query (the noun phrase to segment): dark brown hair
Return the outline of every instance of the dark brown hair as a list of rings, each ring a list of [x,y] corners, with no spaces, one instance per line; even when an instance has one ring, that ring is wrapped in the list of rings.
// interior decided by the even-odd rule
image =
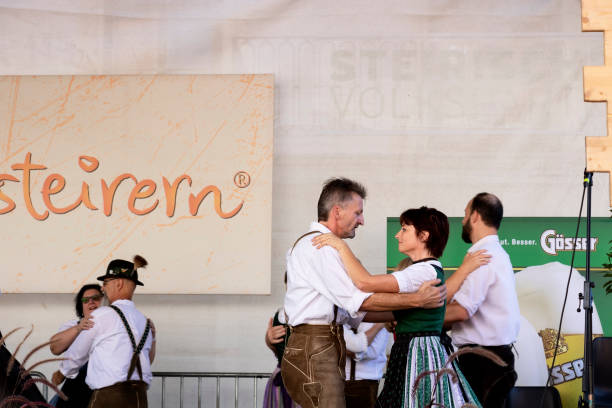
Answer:
[[[403,212],[400,217],[400,221],[402,225],[410,225],[414,226],[417,236],[423,231],[429,232],[429,236],[425,244],[426,247],[433,256],[438,258],[442,255],[447,243],[449,235],[449,225],[447,216],[441,212],[433,208],[423,206],[415,209],[409,209]]]
[[[470,214],[475,211],[479,214],[485,225],[499,229],[503,216],[503,207],[499,198],[492,194],[484,192],[476,195],[472,200],[470,211]]]
[[[87,284],[82,286],[74,299],[77,317],[82,318],[84,317],[82,299],[84,294],[86,290],[94,289],[98,291],[102,296],[102,290],[99,284]]]

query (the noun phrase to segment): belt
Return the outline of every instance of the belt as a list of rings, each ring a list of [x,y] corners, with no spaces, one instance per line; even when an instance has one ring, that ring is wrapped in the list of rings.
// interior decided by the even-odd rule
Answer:
[[[343,326],[335,324],[319,325],[302,324],[297,326],[289,326],[291,332],[299,333],[309,335],[330,335],[337,336],[341,333],[343,333]]]
[[[488,346],[480,345],[470,343],[472,344],[468,344],[460,345],[459,348],[470,347],[481,347],[485,349],[493,351],[498,350],[502,350],[506,351],[512,349],[512,344],[508,345]]]
[[[148,387],[148,384],[146,382],[139,380],[127,380],[129,381],[118,382],[109,386],[108,386],[93,390],[94,391],[102,392],[111,391],[127,386],[143,386]]]
[[[441,334],[440,332],[430,331],[424,331],[422,332],[399,333],[396,333],[396,338],[395,342],[401,344],[405,343],[409,343],[413,338],[418,337],[438,336],[438,338]]]

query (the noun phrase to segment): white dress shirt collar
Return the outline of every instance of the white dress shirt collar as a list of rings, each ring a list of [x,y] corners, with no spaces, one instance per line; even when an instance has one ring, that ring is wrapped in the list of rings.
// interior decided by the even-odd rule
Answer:
[[[133,301],[128,299],[118,299],[111,304],[115,306],[123,305],[133,307],[135,307],[135,305]]]
[[[319,231],[323,233],[331,233],[331,230],[327,227],[319,222],[312,222],[310,226],[310,230],[308,231]]]

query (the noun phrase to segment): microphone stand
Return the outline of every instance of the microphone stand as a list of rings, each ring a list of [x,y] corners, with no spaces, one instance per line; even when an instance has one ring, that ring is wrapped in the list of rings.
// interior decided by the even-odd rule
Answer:
[[[579,398],[578,405],[579,408],[593,408],[593,378],[592,355],[592,322],[593,306],[592,289],[595,283],[591,281],[590,272],[591,238],[591,192],[593,183],[592,180],[593,173],[585,171],[584,176],[584,186],[587,190],[587,202],[586,239],[587,243],[586,252],[585,278],[583,294],[579,294],[579,298],[583,303],[583,307],[585,314],[584,349],[584,368],[582,382],[582,394]]]

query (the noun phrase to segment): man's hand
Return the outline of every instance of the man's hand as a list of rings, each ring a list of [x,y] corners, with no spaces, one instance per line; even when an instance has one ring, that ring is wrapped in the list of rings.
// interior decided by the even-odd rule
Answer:
[[[397,321],[393,321],[385,323],[385,328],[388,332],[393,333],[395,332],[395,329],[397,325]]]
[[[273,321],[272,317],[269,321],[267,330],[266,334],[266,338],[269,344],[276,344],[281,343],[284,339],[285,334],[287,329],[283,325],[273,326]]]
[[[62,383],[65,379],[65,376],[58,370],[52,374],[52,383],[57,386]]]
[[[421,306],[423,308],[435,308],[442,307],[446,298],[446,285],[443,285],[436,287],[440,282],[439,278],[434,280],[427,281],[423,283],[417,291],[417,295],[419,295]]]

